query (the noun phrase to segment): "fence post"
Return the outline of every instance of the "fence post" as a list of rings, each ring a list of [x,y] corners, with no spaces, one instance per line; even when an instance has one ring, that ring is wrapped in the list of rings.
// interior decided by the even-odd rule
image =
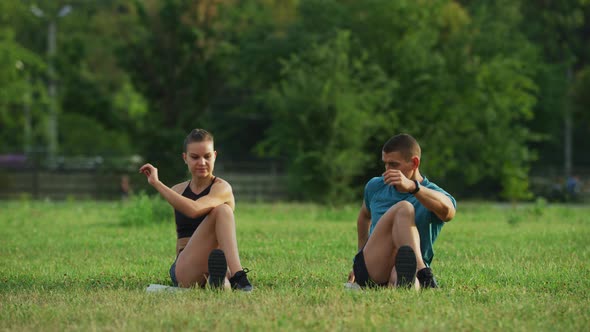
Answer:
[[[32,153],[33,157],[33,176],[32,187],[33,185],[32,191],[33,197],[35,200],[39,199],[40,194],[39,193],[39,169],[40,167],[39,154],[35,152]]]

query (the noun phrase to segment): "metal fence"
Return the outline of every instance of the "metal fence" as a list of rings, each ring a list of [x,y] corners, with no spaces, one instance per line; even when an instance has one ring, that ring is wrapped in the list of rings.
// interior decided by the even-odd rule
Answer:
[[[0,199],[50,199],[54,200],[79,199],[114,200],[126,195],[143,191],[150,193],[156,193],[147,183],[144,176],[136,172],[143,161],[139,156],[119,157],[62,158],[53,162],[44,160],[42,155],[0,155]],[[237,201],[267,201],[288,200],[287,179],[281,162],[274,160],[217,160],[215,174],[228,181],[232,186]],[[530,177],[530,188],[535,197],[543,197],[554,202],[581,202],[590,203],[590,168],[582,168],[574,169],[571,177],[565,177],[562,170],[558,168],[534,169]],[[477,197],[477,193],[473,193],[470,197]]]
[[[136,173],[142,158],[132,157],[107,159],[99,157],[61,159],[51,163],[39,158],[17,155],[5,156],[0,157],[0,199],[50,199],[54,200],[79,199],[113,200],[131,194],[143,191],[152,192],[143,175]],[[216,174],[229,182],[232,186],[237,201],[274,201],[287,199],[286,177],[276,161],[234,161],[222,163],[218,161],[216,165]]]
[[[534,195],[538,197],[544,197],[550,201],[559,202],[573,202],[590,203],[590,168],[574,168],[570,176],[565,176],[562,169],[547,167],[534,169],[530,177],[530,188]]]

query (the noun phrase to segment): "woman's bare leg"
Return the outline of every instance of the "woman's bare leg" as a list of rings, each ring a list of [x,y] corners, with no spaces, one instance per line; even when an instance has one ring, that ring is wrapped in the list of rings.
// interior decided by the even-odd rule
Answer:
[[[196,284],[201,285],[205,284],[208,273],[208,256],[213,249],[219,248],[224,251],[229,268],[232,274],[238,271],[242,270],[238,252],[235,228],[235,221],[233,211],[228,205],[222,204],[211,211],[196,230],[184,249],[178,257],[176,264],[176,277],[180,287],[190,287]]]

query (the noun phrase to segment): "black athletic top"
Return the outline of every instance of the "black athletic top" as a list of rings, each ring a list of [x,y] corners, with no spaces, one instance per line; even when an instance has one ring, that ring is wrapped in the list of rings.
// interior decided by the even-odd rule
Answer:
[[[191,237],[197,228],[205,218],[208,215],[204,215],[196,218],[192,218],[188,217],[175,209],[175,216],[177,236],[178,239],[187,237]],[[213,178],[212,183],[199,194],[195,194],[190,188],[190,181],[189,183],[184,191],[181,195],[190,199],[195,200],[209,194],[212,186],[216,178]]]

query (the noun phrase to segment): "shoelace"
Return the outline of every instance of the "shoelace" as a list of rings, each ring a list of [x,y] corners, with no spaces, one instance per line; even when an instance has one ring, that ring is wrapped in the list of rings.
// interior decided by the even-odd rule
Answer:
[[[250,285],[250,283],[248,279],[247,278],[247,274],[251,271],[247,268],[245,268],[241,271],[244,273],[240,273],[239,279],[236,282],[242,286]]]
[[[246,286],[251,284],[247,278],[247,274],[251,271],[247,268],[244,268],[243,270],[236,272],[236,274],[231,278],[230,279],[230,283],[233,285],[238,285],[242,287]]]

